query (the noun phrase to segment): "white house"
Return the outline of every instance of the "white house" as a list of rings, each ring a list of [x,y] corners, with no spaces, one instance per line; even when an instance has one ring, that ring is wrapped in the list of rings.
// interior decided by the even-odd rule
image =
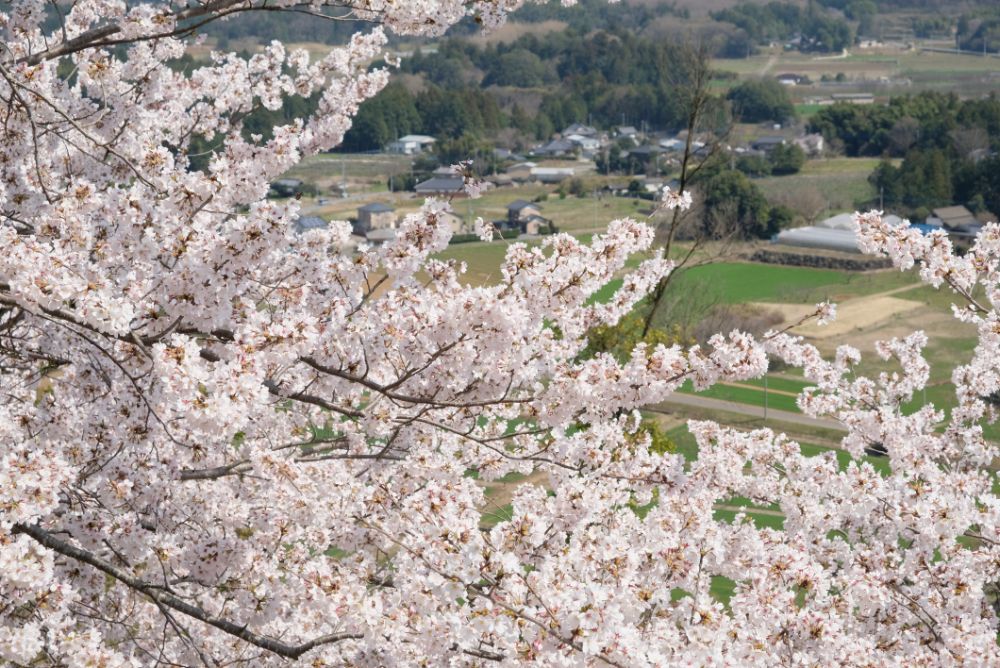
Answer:
[[[386,152],[410,155],[429,150],[435,141],[433,137],[422,135],[405,135],[397,140],[388,144],[386,148]]]
[[[597,138],[578,134],[573,134],[565,137],[565,140],[571,142],[582,150],[585,151],[595,151],[600,149],[601,143]]]

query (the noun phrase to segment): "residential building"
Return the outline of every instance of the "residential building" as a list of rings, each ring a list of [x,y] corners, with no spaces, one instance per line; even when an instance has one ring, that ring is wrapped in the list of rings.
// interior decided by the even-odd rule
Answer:
[[[817,133],[813,133],[794,138],[792,142],[800,148],[810,157],[821,155],[825,147],[825,143],[822,134]]]
[[[372,230],[396,228],[396,218],[395,209],[388,205],[378,202],[367,204],[358,208],[357,221],[355,228],[356,232],[363,235]]]
[[[932,217],[938,219],[945,228],[952,230],[971,225],[980,225],[973,213],[963,206],[958,205],[959,206],[940,207],[932,210]]]
[[[778,146],[786,143],[785,138],[780,136],[766,136],[756,139],[751,143],[751,147],[756,150],[760,150],[768,153]]]
[[[600,149],[602,145],[600,140],[596,137],[577,134],[573,134],[565,137],[565,140],[570,142],[580,149],[583,153],[591,153]]]
[[[634,126],[618,126],[615,130],[615,136],[619,138],[627,138],[633,140],[634,142],[638,142],[639,132]]]
[[[396,153],[410,155],[428,150],[431,148],[435,141],[434,137],[423,135],[406,135],[391,143],[386,146],[386,151],[390,153]]]
[[[397,233],[395,229],[387,228],[382,229],[371,230],[365,234],[365,237],[368,242],[374,245],[380,245],[395,240]]]
[[[536,148],[532,151],[535,155],[551,157],[564,157],[572,155],[578,148],[576,144],[567,139],[558,139],[548,142],[548,143]]]
[[[512,227],[521,225],[522,221],[526,220],[532,216],[540,216],[542,207],[539,203],[519,199],[512,202],[507,206],[508,220],[508,224]]]
[[[597,129],[593,127],[579,123],[573,123],[562,131],[561,136],[566,137],[573,134],[594,137],[598,135]]]
[[[418,194],[433,195],[437,195],[460,196],[464,194],[464,179],[461,177],[434,177],[416,185],[415,190]]]
[[[301,234],[307,231],[315,229],[326,229],[328,225],[327,221],[317,216],[300,216],[294,223],[295,232]]]

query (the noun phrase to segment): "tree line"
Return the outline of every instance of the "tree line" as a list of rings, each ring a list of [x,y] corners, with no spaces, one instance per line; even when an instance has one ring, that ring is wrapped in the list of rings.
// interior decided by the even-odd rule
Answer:
[[[954,94],[925,92],[892,98],[888,104],[862,106],[839,104],[820,110],[810,121],[810,130],[822,133],[832,146],[850,156],[879,156],[885,158],[871,177],[872,183],[880,189],[885,206],[920,216],[933,207],[955,203],[963,204],[975,211],[985,210],[1000,211],[1000,183],[997,154],[1000,149],[1000,99],[993,95],[979,99],[961,100]],[[892,158],[903,158],[898,166],[893,163]]]

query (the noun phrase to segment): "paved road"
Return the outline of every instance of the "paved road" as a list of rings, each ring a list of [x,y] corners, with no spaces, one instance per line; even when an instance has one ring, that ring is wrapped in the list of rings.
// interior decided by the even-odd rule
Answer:
[[[764,415],[763,407],[711,398],[702,396],[674,393],[663,403],[645,408],[654,412],[665,412],[676,413],[678,408],[684,406],[710,410],[718,410],[746,415],[763,419]],[[846,431],[845,427],[838,422],[827,419],[819,419],[800,414],[782,410],[768,409],[767,414],[767,419],[810,427],[817,427],[842,431]]]

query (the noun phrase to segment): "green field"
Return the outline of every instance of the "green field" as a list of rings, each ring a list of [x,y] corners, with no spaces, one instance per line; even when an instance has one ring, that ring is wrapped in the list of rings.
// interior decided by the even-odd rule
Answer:
[[[867,179],[878,164],[878,159],[864,158],[830,158],[807,161],[799,173],[790,175],[758,178],[753,181],[773,203],[781,203],[796,209],[796,197],[822,201],[825,206],[821,213],[833,214],[867,208],[874,200],[877,192]]]
[[[816,303],[825,299],[840,299],[885,291],[916,283],[917,279],[913,274],[892,271],[863,273],[755,263],[721,262],[692,268],[678,275],[670,289],[680,292],[696,291],[709,294],[720,303],[740,304],[749,302]]]
[[[719,384],[698,392],[692,389],[691,385],[687,383],[678,390],[686,394],[695,394],[715,399],[763,407],[765,403],[765,396],[767,407],[771,409],[782,410],[790,412],[799,412],[795,397],[769,392],[765,395],[765,391],[747,387]]]
[[[818,57],[814,55],[776,50],[759,54],[745,59],[717,59],[712,62],[716,70],[735,73],[744,79],[772,75],[782,72],[792,72],[809,76],[813,84],[794,87],[789,91],[799,102],[811,97],[824,97],[836,92],[871,92],[873,82],[879,82],[878,95],[883,96],[907,94],[923,90],[947,90],[963,95],[978,95],[1000,88],[1000,80],[994,77],[1000,66],[996,58],[984,58],[976,55],[927,52],[915,48],[906,50],[898,49],[886,49],[881,52],[851,50],[847,57]],[[821,79],[824,75],[832,78],[841,73],[846,77],[846,83],[836,86],[824,85]]]

